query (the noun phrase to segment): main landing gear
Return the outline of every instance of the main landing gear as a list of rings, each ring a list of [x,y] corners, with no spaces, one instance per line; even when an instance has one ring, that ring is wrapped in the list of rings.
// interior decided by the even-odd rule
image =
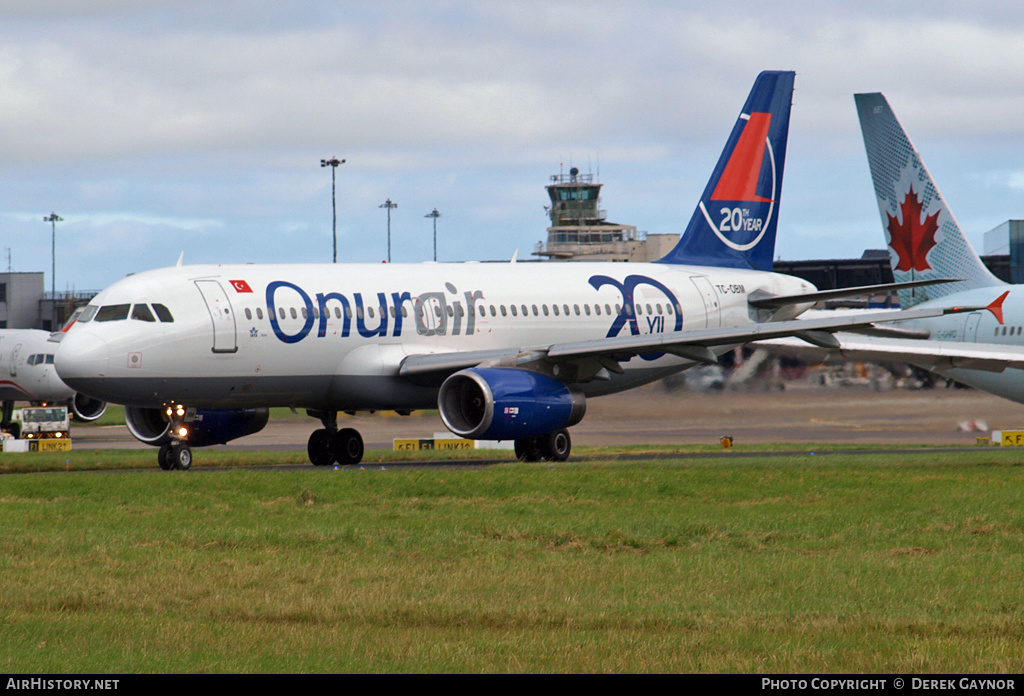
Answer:
[[[325,428],[316,430],[310,435],[307,445],[307,452],[311,463],[315,466],[329,466],[334,463],[342,465],[358,464],[362,459],[364,452],[364,445],[361,435],[355,429],[349,428],[337,429],[337,413],[333,411],[317,411],[307,410],[307,414],[320,419]]]
[[[520,461],[533,462],[542,460],[551,461],[567,461],[571,450],[571,439],[567,429],[563,428],[537,437],[515,439],[514,443],[516,456]]]

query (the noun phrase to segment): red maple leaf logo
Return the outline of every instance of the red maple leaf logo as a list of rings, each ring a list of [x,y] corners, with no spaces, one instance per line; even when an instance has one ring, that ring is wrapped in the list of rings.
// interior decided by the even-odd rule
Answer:
[[[927,254],[936,244],[935,235],[938,229],[937,220],[939,211],[922,220],[923,207],[912,185],[901,206],[903,220],[902,224],[894,217],[886,213],[889,220],[887,229],[890,233],[890,247],[897,253],[899,260],[895,270],[904,271],[923,271],[931,268],[926,259]]]

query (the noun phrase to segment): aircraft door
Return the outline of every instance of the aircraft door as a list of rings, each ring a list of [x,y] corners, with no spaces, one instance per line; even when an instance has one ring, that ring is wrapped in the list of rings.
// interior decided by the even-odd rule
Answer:
[[[10,360],[10,367],[9,371],[11,377],[16,377],[18,373],[18,358],[23,344],[20,343],[15,345],[11,353]]]
[[[719,300],[717,294],[709,280],[703,276],[691,276],[691,281],[696,287],[704,303],[705,308],[706,324],[706,328],[712,328],[719,327],[721,323],[721,309]]]
[[[195,284],[202,295],[211,316],[213,331],[213,342],[212,351],[216,353],[237,353],[236,324],[232,307],[229,299],[222,285],[217,280],[196,280]]]
[[[414,299],[414,308],[416,329],[419,336],[434,337],[446,335],[448,328],[447,304],[443,293],[426,293]]]
[[[967,318],[962,340],[965,342],[976,342],[977,338],[977,332],[981,317],[981,312],[972,312]]]

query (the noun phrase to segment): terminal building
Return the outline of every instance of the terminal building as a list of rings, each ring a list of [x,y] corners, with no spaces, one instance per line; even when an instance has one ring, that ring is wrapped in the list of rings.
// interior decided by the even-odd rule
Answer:
[[[800,277],[812,283],[820,290],[825,290],[881,284],[894,282],[888,249],[866,250],[859,259],[833,259],[790,261],[774,261],[773,268],[774,272]],[[1010,255],[982,255],[981,260],[995,276],[1007,282],[1011,282],[1011,268]],[[841,301],[835,306],[897,307],[899,302],[895,292],[852,301],[848,300]]]
[[[0,328],[22,329],[29,328],[42,328],[42,300],[44,296],[44,276],[42,272],[21,273],[15,272],[0,273]]]
[[[97,292],[63,292],[51,293],[45,291],[43,272],[8,272],[0,273],[0,329],[40,329],[50,331],[59,330],[78,306],[86,304]]]

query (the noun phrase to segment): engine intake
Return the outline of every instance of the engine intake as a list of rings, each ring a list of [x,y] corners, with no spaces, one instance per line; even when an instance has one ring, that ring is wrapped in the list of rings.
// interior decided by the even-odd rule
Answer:
[[[76,420],[83,422],[92,422],[98,419],[105,413],[107,406],[105,401],[92,398],[80,393],[76,393],[72,398],[70,404],[72,412]]]
[[[443,422],[451,432],[464,438],[501,440],[533,437],[576,424],[583,418],[586,408],[584,395],[552,377],[531,371],[509,368],[471,368],[453,374],[442,384],[438,397],[438,405]]]

